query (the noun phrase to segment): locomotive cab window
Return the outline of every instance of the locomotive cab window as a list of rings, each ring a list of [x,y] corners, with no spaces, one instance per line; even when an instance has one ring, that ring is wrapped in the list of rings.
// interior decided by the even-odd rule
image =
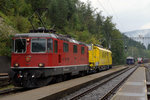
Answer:
[[[15,53],[25,53],[26,49],[26,39],[16,39],[15,42],[15,46],[14,48],[15,50],[14,49]]]
[[[46,52],[46,39],[42,39],[36,38],[34,39],[32,39],[32,44],[31,48],[32,50],[30,51],[38,53]]]
[[[84,47],[81,47],[81,54],[84,54]]]
[[[58,41],[56,39],[54,42],[54,52],[57,53],[58,51]]]
[[[73,45],[73,53],[77,53],[77,45]]]
[[[69,51],[69,47],[68,43],[63,43],[63,50],[64,52],[68,52]]]
[[[47,42],[47,49],[48,53],[51,52],[52,54],[53,50],[53,40],[52,39],[48,39]]]

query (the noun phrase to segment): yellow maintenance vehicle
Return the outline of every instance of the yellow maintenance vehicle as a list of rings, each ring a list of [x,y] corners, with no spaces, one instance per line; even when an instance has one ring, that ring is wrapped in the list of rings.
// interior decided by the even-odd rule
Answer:
[[[89,52],[88,50],[89,54],[89,61],[90,69],[93,70],[97,71],[110,69],[112,65],[112,52],[110,50],[106,49],[103,48],[97,45],[95,45],[91,44],[90,46],[89,44]]]

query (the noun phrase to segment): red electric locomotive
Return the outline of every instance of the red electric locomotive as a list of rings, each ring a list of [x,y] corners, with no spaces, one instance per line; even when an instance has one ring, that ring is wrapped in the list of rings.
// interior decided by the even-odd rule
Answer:
[[[88,48],[85,44],[68,37],[51,33],[29,33],[25,34],[16,34],[13,39],[13,49],[11,63],[11,67],[14,72],[13,78],[13,82],[18,86],[31,88],[36,87],[40,87],[49,84],[52,80],[61,78],[64,76],[70,75],[74,75],[85,72],[89,69],[88,64]]]
[[[143,62],[143,58],[140,57],[138,58],[137,59],[138,64],[142,64]]]

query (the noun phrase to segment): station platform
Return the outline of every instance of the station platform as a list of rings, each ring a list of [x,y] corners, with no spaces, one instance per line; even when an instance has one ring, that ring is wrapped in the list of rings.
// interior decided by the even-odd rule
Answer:
[[[140,67],[136,69],[136,70],[128,79],[124,84],[112,98],[111,100],[147,100],[147,95],[146,80],[145,69],[144,67]]]

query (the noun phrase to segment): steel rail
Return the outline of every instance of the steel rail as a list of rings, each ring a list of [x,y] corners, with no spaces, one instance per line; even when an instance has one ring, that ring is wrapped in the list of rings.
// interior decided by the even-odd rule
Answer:
[[[104,82],[99,82],[101,83],[97,85],[79,94],[72,97],[70,100],[77,100],[89,93],[96,89],[102,85],[106,83],[120,75],[129,70],[133,68],[128,68],[124,70],[123,70],[118,73],[114,73],[111,75],[109,75],[111,76],[106,78],[103,80],[99,80]]]
[[[0,77],[0,88],[8,85],[11,83],[10,79],[8,75],[9,74],[2,74],[1,72]]]
[[[114,87],[106,94],[102,97],[101,96],[100,100],[107,100],[107,97],[108,99],[110,95],[114,94],[117,89],[128,79],[137,68],[137,66],[132,72],[119,83]]]
[[[24,89],[20,87],[13,87],[15,88],[3,89],[5,90],[0,90],[0,95],[8,94],[16,92],[15,93],[18,91],[22,91]]]

